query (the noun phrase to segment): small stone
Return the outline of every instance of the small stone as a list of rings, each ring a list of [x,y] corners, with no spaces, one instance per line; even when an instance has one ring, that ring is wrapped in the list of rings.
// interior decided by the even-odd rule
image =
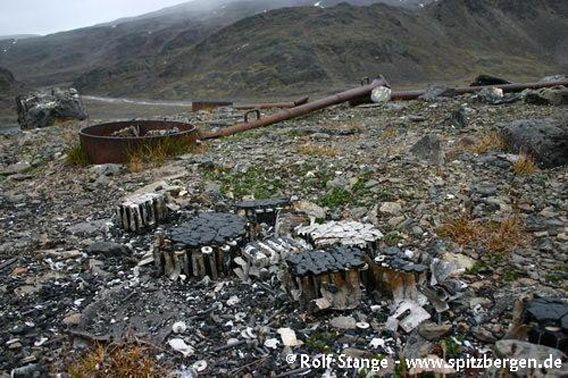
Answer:
[[[174,339],[169,340],[168,344],[169,344],[171,348],[180,353],[186,357],[193,355],[195,351],[194,350],[191,346],[187,345],[183,339],[176,338]]]
[[[489,343],[494,343],[497,339],[493,333],[489,331],[482,327],[474,327],[470,330],[475,338],[482,342]]]
[[[68,326],[76,326],[80,324],[82,318],[81,314],[77,313],[73,313],[67,316],[63,319],[63,323]]]
[[[90,255],[102,255],[106,257],[117,257],[121,256],[128,255],[129,251],[127,247],[123,245],[118,243],[108,242],[97,242],[90,245],[85,251]]]
[[[393,215],[399,215],[402,211],[402,207],[399,203],[393,202],[385,202],[380,206],[379,210],[381,213]]]
[[[187,326],[185,322],[181,321],[179,322],[177,322],[172,325],[172,330],[175,334],[179,334],[183,333],[187,330]]]
[[[19,162],[0,169],[0,176],[3,175],[7,176],[16,174],[20,174],[28,170],[32,167],[30,163],[23,161],[24,162]]]
[[[191,366],[198,372],[202,372],[206,370],[208,366],[207,362],[205,360],[201,360],[196,362]]]
[[[303,344],[303,342],[299,340],[297,340],[296,336],[295,331],[289,328],[281,328],[276,331],[280,334],[283,344],[288,347],[292,347],[299,346]]]
[[[451,332],[452,328],[452,324],[445,324],[439,325],[435,323],[431,322],[425,322],[418,327],[418,331],[421,336],[430,341],[436,340],[446,336]]]
[[[432,134],[428,134],[417,142],[410,150],[410,153],[419,159],[424,160],[436,165],[443,165],[445,159],[445,155],[442,148],[442,141],[440,137],[436,135]]]
[[[330,324],[333,327],[339,329],[353,329],[357,328],[357,323],[355,319],[352,317],[341,316],[331,319]]]
[[[228,306],[234,306],[239,303],[240,303],[240,299],[236,296],[231,296],[226,302]]]

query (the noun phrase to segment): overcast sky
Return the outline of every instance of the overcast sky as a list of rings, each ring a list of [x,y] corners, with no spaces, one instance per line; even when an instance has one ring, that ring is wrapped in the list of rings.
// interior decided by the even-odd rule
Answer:
[[[184,0],[0,0],[0,35],[23,34],[46,34],[88,26],[117,19],[123,17],[135,16],[184,2]]]

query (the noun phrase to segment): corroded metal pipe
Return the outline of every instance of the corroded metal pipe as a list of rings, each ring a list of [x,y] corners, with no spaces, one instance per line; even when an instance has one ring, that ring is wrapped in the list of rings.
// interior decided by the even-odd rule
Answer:
[[[474,93],[484,88],[493,87],[502,89],[505,93],[518,92],[528,89],[538,89],[559,86],[568,86],[568,80],[562,81],[548,83],[531,83],[509,84],[485,86],[479,86],[455,88],[447,88],[451,93],[457,95],[461,95],[470,93]],[[417,99],[428,92],[424,90],[419,90],[417,91],[409,91],[393,92],[391,96],[391,101],[408,101]]]
[[[312,102],[292,108],[283,110],[279,112],[254,121],[241,123],[231,127],[222,129],[215,132],[200,132],[200,139],[203,140],[229,136],[248,130],[264,127],[290,119],[295,118],[335,105],[350,101],[365,96],[369,96],[374,89],[383,86],[389,86],[388,82],[383,78],[379,78],[368,84],[331,96]]]
[[[309,97],[306,96],[296,101],[292,102],[284,102],[264,103],[252,104],[236,105],[233,107],[237,110],[242,110],[263,109],[276,109],[281,108],[279,109],[293,108],[305,104],[309,101]]]

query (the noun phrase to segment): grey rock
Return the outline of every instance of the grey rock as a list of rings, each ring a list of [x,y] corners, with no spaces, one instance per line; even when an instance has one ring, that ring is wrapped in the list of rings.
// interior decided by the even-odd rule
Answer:
[[[566,359],[566,355],[559,350],[545,346],[538,345],[518,340],[501,340],[496,342],[495,349],[498,356],[502,358],[513,358],[519,360],[525,360],[534,359],[542,363],[552,358],[552,361]],[[565,377],[568,373],[568,364],[562,363],[560,368],[552,367],[548,369],[519,369],[515,374],[522,377]]]
[[[72,235],[83,236],[92,236],[99,235],[103,234],[108,231],[107,220],[94,220],[96,221],[84,222],[67,227],[67,232]]]
[[[463,129],[469,126],[470,120],[469,116],[472,111],[473,110],[463,105],[458,109],[452,113],[449,119],[450,124],[456,128]]]
[[[410,153],[418,158],[429,162],[436,165],[442,165],[445,159],[445,155],[442,148],[442,142],[439,136],[432,134],[428,134],[417,142],[410,150]]]
[[[482,74],[478,76],[477,76],[474,82],[471,83],[470,86],[487,86],[498,85],[511,84],[511,82],[505,79],[486,74]]]
[[[352,317],[340,316],[332,319],[331,318],[330,325],[333,327],[339,329],[355,329],[356,327],[356,320]]]
[[[503,129],[503,134],[507,143],[515,152],[528,154],[534,157],[541,168],[552,168],[568,164],[568,122],[552,119],[527,119],[514,122]]]
[[[480,326],[472,327],[471,331],[474,337],[478,340],[487,343],[494,343],[497,339],[494,334]]]
[[[547,76],[538,81],[538,83],[551,83],[568,80],[568,75],[553,75],[551,76]]]
[[[52,88],[51,90],[43,92],[38,92],[26,95],[18,96],[16,99],[18,115],[18,122],[23,129],[41,128],[49,126],[57,119],[66,119],[70,118],[83,120],[88,117],[85,108],[77,90],[73,88],[68,89]]]
[[[43,366],[39,364],[30,364],[25,366],[17,368],[12,370],[10,377],[13,378],[37,378],[46,376],[47,372]]]
[[[442,98],[454,97],[456,93],[453,89],[445,86],[439,85],[433,85],[428,88],[423,95],[420,96],[419,99],[425,101],[434,101],[438,100]]]
[[[89,246],[86,250],[89,255],[102,255],[106,257],[114,256],[114,257],[126,255],[129,253],[129,249],[125,246],[121,244],[112,242],[95,242]]]
[[[557,106],[564,105],[568,105],[568,88],[561,86],[557,87],[551,88],[542,88],[544,89],[526,91],[524,94],[524,100],[526,103],[538,105],[553,105]]]
[[[385,202],[380,206],[379,211],[382,213],[393,215],[397,215],[401,213],[402,211],[402,207],[399,203],[393,202]]]
[[[439,325],[435,323],[431,322],[426,322],[421,324],[418,328],[418,333],[426,339],[431,341],[439,339],[446,336],[451,332],[452,328],[452,324],[445,324]]]
[[[101,176],[115,176],[119,174],[124,171],[124,166],[119,164],[104,164],[100,165],[96,165],[89,168],[89,171]]]
[[[537,298],[527,304],[525,311],[525,323],[530,326],[529,341],[562,350],[564,353],[568,353],[568,302],[557,299],[545,298]]]
[[[477,100],[483,103],[495,105],[499,104],[503,98],[503,90],[495,87],[486,87],[478,91],[476,95]]]
[[[7,167],[0,169],[0,175],[7,175],[5,176],[11,175],[20,174],[30,169],[31,165],[27,162],[26,161],[22,161],[14,164],[8,165]]]

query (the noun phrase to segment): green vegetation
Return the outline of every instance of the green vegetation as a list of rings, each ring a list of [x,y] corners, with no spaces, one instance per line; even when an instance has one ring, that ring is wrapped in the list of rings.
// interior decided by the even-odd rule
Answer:
[[[384,236],[384,240],[387,245],[392,246],[396,246],[399,242],[403,240],[403,239],[402,235],[398,232],[397,231],[393,231],[388,233]]]
[[[278,195],[284,187],[282,179],[269,170],[264,170],[257,167],[253,167],[244,172],[234,172],[218,168],[205,173],[206,177],[212,180],[220,182],[222,187],[221,189],[225,194],[232,193],[234,197],[239,199],[248,196],[254,196],[255,199],[267,199],[272,198]]]
[[[305,346],[310,352],[315,353],[328,353],[332,352],[333,343],[337,336],[337,334],[333,334],[328,332],[317,332],[307,338],[305,342]]]
[[[352,193],[344,189],[338,188],[333,188],[327,193],[322,197],[321,197],[319,201],[319,205],[333,209],[337,208],[341,206],[349,204],[352,201],[353,197]]]
[[[521,278],[526,277],[527,277],[527,273],[521,270],[511,267],[510,268],[505,270],[503,278],[505,282],[513,282]]]
[[[459,357],[462,351],[462,347],[452,338],[448,338],[443,340],[443,346],[447,357],[454,358],[455,358]]]
[[[71,148],[67,153],[67,163],[73,166],[82,167],[87,167],[90,163],[87,153],[85,149],[81,143],[78,144]]]

